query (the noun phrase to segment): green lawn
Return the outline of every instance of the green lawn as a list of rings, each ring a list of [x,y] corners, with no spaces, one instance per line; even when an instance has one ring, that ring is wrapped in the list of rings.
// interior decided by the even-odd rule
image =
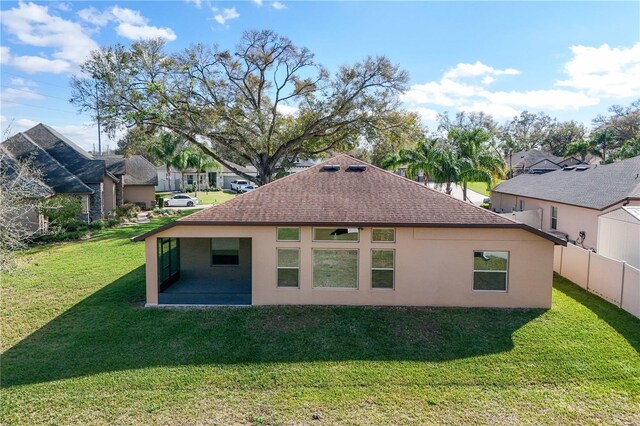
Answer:
[[[201,204],[219,204],[229,200],[236,197],[237,194],[232,192],[219,191],[213,192],[205,192],[201,191],[196,194],[192,192],[187,194],[198,198]],[[170,197],[175,194],[164,192],[166,193],[156,193],[157,195],[161,195],[166,198]]]
[[[0,319],[2,336],[0,424],[325,424],[640,424],[640,320],[557,277],[552,310],[443,309],[340,307],[261,307],[205,309],[144,309],[143,243],[130,243],[127,238],[168,221],[164,219],[133,227],[100,231],[92,240],[36,248],[26,255],[30,262],[24,271],[1,277]]]
[[[469,182],[468,184],[468,188],[476,192],[486,195],[487,197],[490,196],[490,191],[487,187],[487,184],[483,182]],[[504,180],[498,180],[494,183],[494,187],[495,186],[502,182]]]

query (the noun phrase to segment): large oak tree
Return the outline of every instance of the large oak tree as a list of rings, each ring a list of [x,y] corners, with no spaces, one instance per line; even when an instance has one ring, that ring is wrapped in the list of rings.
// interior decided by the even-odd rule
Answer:
[[[258,170],[257,183],[268,183],[279,169],[297,157],[317,155],[330,150],[346,150],[352,148],[373,131],[383,132],[403,126],[403,120],[398,120],[398,94],[406,88],[408,74],[384,57],[368,57],[351,65],[341,66],[334,75],[316,61],[312,52],[271,31],[250,31],[244,33],[238,45],[232,50],[201,44],[194,45],[178,53],[168,53],[162,40],[140,41],[128,47],[117,45],[95,50],[81,68],[82,74],[72,78],[72,103],[82,110],[90,110],[98,115],[103,129],[111,132],[120,127],[142,126],[150,129],[159,128],[176,133],[239,175],[255,181],[232,164],[253,164]]]

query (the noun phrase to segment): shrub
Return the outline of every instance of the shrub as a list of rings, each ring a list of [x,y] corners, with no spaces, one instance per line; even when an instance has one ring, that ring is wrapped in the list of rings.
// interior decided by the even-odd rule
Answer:
[[[94,221],[89,223],[88,228],[91,230],[99,230],[104,228],[107,226],[105,221],[101,220],[96,220]]]
[[[131,218],[135,217],[140,210],[141,210],[139,206],[131,203],[127,203],[120,206],[116,208],[116,217],[123,218]]]
[[[68,232],[85,231],[88,229],[88,225],[83,221],[75,218],[73,219],[69,219],[64,222],[59,224],[62,232]]]
[[[108,227],[113,227],[118,225],[122,222],[118,219],[117,219],[113,218],[115,219],[110,219],[106,221],[107,228]]]

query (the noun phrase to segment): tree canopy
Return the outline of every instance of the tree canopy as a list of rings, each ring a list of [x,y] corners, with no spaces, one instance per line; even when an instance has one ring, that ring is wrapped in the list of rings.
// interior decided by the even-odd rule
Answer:
[[[347,150],[357,146],[362,139],[376,132],[386,132],[404,127],[403,114],[399,114],[399,93],[406,89],[408,74],[384,56],[368,57],[354,64],[341,66],[334,75],[316,61],[313,53],[272,31],[246,31],[237,46],[229,51],[213,45],[196,44],[178,53],[168,53],[162,40],[141,41],[126,47],[122,45],[103,47],[93,52],[81,68],[83,74],[72,77],[72,103],[80,110],[98,111],[103,129],[112,133],[119,127],[148,126],[172,131],[239,175],[255,181],[231,164],[253,164],[258,171],[258,183],[268,183],[279,169],[299,157],[316,155],[331,150]]]

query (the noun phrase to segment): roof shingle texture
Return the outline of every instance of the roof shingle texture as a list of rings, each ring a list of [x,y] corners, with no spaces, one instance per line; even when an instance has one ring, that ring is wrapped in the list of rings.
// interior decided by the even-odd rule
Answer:
[[[346,155],[340,155],[308,169],[280,179],[251,192],[241,195],[220,205],[214,206],[181,219],[177,223],[193,222],[217,224],[283,224],[346,225],[394,225],[398,226],[427,225],[489,225],[513,225],[515,222],[484,209],[454,198]],[[340,164],[340,171],[323,171],[323,164]],[[366,171],[347,171],[348,165],[366,165]]]
[[[552,201],[601,210],[627,198],[640,197],[640,156],[606,165],[591,165],[587,170],[559,170],[540,175],[524,174],[503,182],[494,188],[492,192],[509,194]]]
[[[28,161],[41,173],[42,179],[47,185],[57,193],[74,194],[92,194],[94,191],[84,183],[75,175],[68,170],[24,133],[19,133],[2,142],[2,146],[19,161]]]
[[[124,177],[124,185],[152,185],[154,186],[158,184],[158,174],[156,166],[151,163],[145,158],[139,155],[134,155],[128,158],[118,155],[106,155],[97,158],[103,159],[106,164],[107,170],[119,177]]]

